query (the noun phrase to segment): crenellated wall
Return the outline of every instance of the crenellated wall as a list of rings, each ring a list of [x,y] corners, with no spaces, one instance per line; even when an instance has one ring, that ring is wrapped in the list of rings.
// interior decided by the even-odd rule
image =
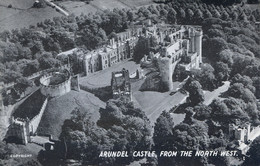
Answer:
[[[24,119],[18,118],[14,119],[13,115],[11,118],[11,125],[10,125],[7,133],[6,138],[15,137],[23,144],[28,144],[26,143],[30,142],[30,136],[34,134],[35,134],[36,131],[41,120],[43,114],[46,108],[48,102],[48,98],[46,98],[42,104],[41,109],[37,115],[30,120],[28,119]]]
[[[68,75],[68,76],[65,81],[59,84],[55,85],[48,85],[50,84],[50,80],[51,78],[56,72],[49,73],[40,78],[41,88],[41,90],[40,88],[42,94],[49,97],[56,97],[61,96],[71,91],[71,76],[69,72],[69,71],[66,70],[66,72]]]
[[[186,29],[182,29],[167,36],[171,39],[171,43],[166,47],[165,46],[161,48],[160,55],[158,59],[158,62],[160,73],[161,78],[164,85],[168,90],[172,90],[173,86],[173,82],[172,77],[173,74],[177,64],[181,63],[181,67],[186,70],[189,70],[195,67],[197,70],[202,62],[202,56],[201,58],[202,50],[202,31],[201,29],[197,29],[193,27],[186,27]],[[188,36],[183,37],[185,30],[188,32]]]

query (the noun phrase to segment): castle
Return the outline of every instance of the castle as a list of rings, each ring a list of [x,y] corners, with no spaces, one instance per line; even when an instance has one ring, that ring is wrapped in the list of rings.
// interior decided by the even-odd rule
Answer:
[[[201,27],[195,26],[182,26],[173,28],[168,27],[163,31],[159,31],[159,33],[155,34],[151,32],[156,38],[160,44],[160,50],[157,54],[149,55],[150,59],[156,58],[158,61],[159,70],[162,81],[168,90],[172,90],[173,86],[173,80],[172,78],[177,65],[181,69],[179,70],[184,70],[188,71],[192,69],[199,69],[200,65],[202,62],[202,37],[203,35]],[[146,55],[142,60],[143,63],[149,61]]]
[[[247,154],[245,153],[249,150],[249,146],[252,141],[257,137],[260,135],[260,126],[254,127],[252,127],[250,123],[247,123],[242,125],[233,124],[229,124],[229,138],[232,140],[236,139],[235,140],[239,141],[239,148],[237,149],[241,150],[242,154]]]
[[[50,97],[55,97],[62,96],[62,95],[71,91],[71,77],[70,73],[66,68],[65,70],[55,71],[49,73],[44,75],[40,78],[40,82],[41,86],[40,90],[43,95]]]
[[[49,98],[58,97],[63,95],[69,92],[73,89],[79,91],[78,79],[78,75],[72,77],[68,69],[63,67],[59,69],[55,69],[46,73],[41,76],[40,81],[41,87],[26,98],[14,111],[10,119],[10,124],[8,130],[6,134],[6,138],[11,142],[21,143],[22,144],[26,144],[31,141],[31,136],[35,135],[43,114],[45,110],[48,103]]]
[[[131,85],[130,82],[129,71],[124,69],[121,70],[123,71],[113,72],[112,75],[111,84],[113,97],[114,99],[121,98],[119,97],[124,96],[131,101],[132,99]]]
[[[155,24],[148,22],[146,26],[142,25],[136,25],[132,28],[120,33],[116,34],[116,39],[114,38],[110,39],[109,44],[105,45],[98,49],[94,50],[90,52],[85,52],[82,50],[73,49],[73,51],[76,55],[78,65],[82,72],[86,75],[108,68],[119,62],[133,57],[134,49],[137,43],[140,36],[147,38],[154,37],[159,46],[161,47],[159,52],[155,53],[152,58],[158,58],[160,73],[162,81],[168,90],[172,90],[173,86],[173,81],[172,76],[177,65],[182,70],[198,69],[202,61],[202,39],[203,33],[201,27],[197,26],[181,25]],[[150,44],[149,40],[145,43],[145,47],[149,48]],[[141,60],[146,61],[148,57],[145,57]],[[58,55],[66,55],[64,52]]]

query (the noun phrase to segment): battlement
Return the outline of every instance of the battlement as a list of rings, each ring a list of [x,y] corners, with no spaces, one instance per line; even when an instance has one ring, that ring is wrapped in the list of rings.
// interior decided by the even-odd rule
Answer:
[[[63,95],[71,90],[71,76],[69,71],[65,69],[66,70],[61,71],[48,73],[43,76],[40,78],[41,88],[41,93],[46,96],[55,97]]]
[[[201,27],[193,26],[181,26],[181,28],[174,32],[174,30],[171,34],[167,34],[168,41],[168,45],[166,46],[162,46],[160,51],[160,55],[158,59],[159,65],[160,74],[162,79],[162,81],[168,88],[168,90],[171,90],[173,86],[172,85],[173,83],[172,76],[176,67],[176,65],[179,65],[186,70],[189,70],[193,68],[198,69],[200,65],[202,62],[202,37],[203,33]]]
[[[42,95],[39,89],[30,96],[20,105],[19,105],[17,109],[14,110],[14,112],[11,117],[10,121],[10,125],[8,131],[6,135],[7,138],[12,137],[16,138],[19,143],[26,144],[31,141],[30,140],[30,136],[35,133],[37,129],[48,102],[48,98]]]

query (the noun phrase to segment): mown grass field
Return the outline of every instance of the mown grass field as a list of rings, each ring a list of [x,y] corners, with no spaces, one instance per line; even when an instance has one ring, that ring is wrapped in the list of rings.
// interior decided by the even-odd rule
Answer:
[[[65,120],[70,118],[71,117],[71,113],[77,106],[78,108],[82,107],[86,108],[87,113],[91,116],[91,120],[96,121],[99,119],[99,109],[100,107],[104,108],[105,107],[105,103],[100,100],[92,94],[84,91],[82,90],[78,92],[72,90],[71,92],[60,97],[51,99],[48,103],[45,111],[43,115],[37,131],[40,134],[51,134],[54,138],[58,138],[61,132],[62,128],[62,126]]]
[[[44,8],[39,9],[31,8],[35,0],[0,0],[0,32],[5,30],[9,30],[17,28],[29,27],[31,25],[35,25],[39,22],[45,21],[43,20],[47,19],[51,19],[57,16],[63,16],[54,9],[48,6]],[[56,2],[61,6],[65,7],[68,12],[77,15],[90,13],[94,13],[97,11],[101,11],[106,9],[121,8],[132,8],[150,4],[153,3],[152,0],[98,0],[94,0],[89,4],[79,1],[70,1]],[[8,8],[7,6],[12,3],[13,8]]]
[[[13,8],[23,9],[27,9],[33,6],[33,3],[36,1],[34,0],[0,0],[0,6],[5,6],[7,7],[8,5],[12,5]]]

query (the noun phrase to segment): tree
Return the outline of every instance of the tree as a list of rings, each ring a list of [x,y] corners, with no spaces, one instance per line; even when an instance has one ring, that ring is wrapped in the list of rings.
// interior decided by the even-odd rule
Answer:
[[[178,8],[177,15],[178,20],[178,24],[181,24],[185,22],[186,15],[185,11],[181,8]]]
[[[72,117],[64,121],[62,128],[62,132],[60,136],[60,140],[66,140],[67,148],[67,156],[72,159],[81,160],[81,165],[88,164],[98,164],[104,162],[110,162],[98,157],[102,149],[107,149],[105,150],[111,149],[113,145],[107,135],[107,131],[103,129],[96,126],[94,122],[90,119],[91,117],[83,107],[76,107],[72,112]],[[56,160],[60,161],[57,155]]]
[[[107,41],[107,36],[105,31],[104,30],[104,29],[98,27],[98,25],[96,23],[92,22],[91,24],[84,27],[79,33],[79,34],[81,37],[77,39],[76,43],[78,44],[76,45],[82,45],[91,50],[96,48],[106,43]],[[114,30],[106,30],[111,32]],[[109,22],[108,24],[110,24]]]
[[[27,88],[33,85],[32,83],[33,82],[23,77],[21,78],[16,80],[16,83],[14,87],[16,91],[20,94],[24,92],[25,92],[26,88]]]
[[[228,66],[228,65],[222,62],[217,62],[215,65],[215,71],[217,80],[221,81],[225,81],[229,79],[229,76],[231,71]]]
[[[167,20],[171,23],[174,24],[176,23],[176,17],[177,13],[172,7],[168,12],[167,16]]]
[[[151,12],[145,7],[141,7],[140,9],[139,7],[138,13],[142,13],[144,17],[148,18],[151,14]]]
[[[260,77],[253,77],[253,86],[254,86],[256,91],[255,92],[256,99],[257,97],[259,100],[260,96]]]
[[[53,41],[57,41],[59,44],[59,45],[63,51],[66,51],[71,49],[75,47],[75,43],[73,37],[75,36],[71,37],[71,33],[69,33],[65,31],[57,30],[59,31],[54,31],[52,36],[51,37],[55,40]]]
[[[153,138],[155,146],[154,145],[155,150],[159,152],[162,150],[171,150],[169,146],[168,145],[172,140],[173,135],[172,130],[174,126],[173,118],[171,116],[169,112],[163,111],[162,113],[157,119],[155,123]]]
[[[208,90],[214,90],[218,85],[219,84],[215,77],[214,72],[215,71],[213,67],[209,64],[206,63],[202,65],[200,70],[192,70],[191,73],[194,77],[196,79],[199,81],[203,88],[203,89]]]
[[[40,58],[39,59],[40,68],[43,69],[47,69],[57,67],[60,65],[60,61],[49,56],[47,55],[49,54],[46,54],[44,55]]]
[[[224,63],[228,64],[229,68],[230,67],[233,65],[233,61],[232,57],[233,53],[231,50],[227,49],[224,50],[221,50],[223,51],[219,52],[218,56],[218,60]]]
[[[236,84],[231,85],[226,93],[228,95],[232,97],[244,100],[246,103],[251,102],[255,103],[256,101],[256,99],[254,95],[249,89],[245,88],[243,84],[239,83],[234,83]]]
[[[148,6],[148,10],[153,14],[157,15],[158,17],[159,14],[158,9],[157,11],[157,7],[156,9],[153,5],[149,5],[151,6]]]
[[[254,140],[250,146],[250,148],[248,152],[247,151],[247,155],[251,156],[249,157],[247,157],[246,160],[243,165],[252,165],[254,166],[259,165],[260,161],[260,136],[258,136],[258,137],[254,139]]]
[[[250,116],[253,117],[251,113],[254,111],[253,109],[251,110],[252,112],[246,110],[249,108],[251,109],[252,108],[250,103],[248,104],[245,103],[242,99],[238,99],[231,97],[229,97],[223,101],[229,109],[230,117],[229,116],[230,123],[237,123],[235,122],[239,119],[242,122],[248,122],[250,119],[248,115],[251,114]]]
[[[173,150],[179,150],[196,151],[197,149],[204,150],[202,149],[207,149],[208,145],[208,140],[209,140],[208,136],[208,132],[207,125],[203,122],[193,120],[192,124],[190,124],[182,123],[175,126],[173,130],[173,136],[172,140],[173,144],[171,145]],[[207,163],[207,159],[202,157],[194,157],[194,156],[187,158],[184,161],[182,157],[177,156],[173,164],[178,165],[190,165],[188,164],[192,163],[195,165],[203,165]],[[166,160],[168,159],[169,160],[167,157]]]
[[[10,31],[6,30],[0,33],[0,38],[2,41],[7,42],[10,38],[11,34]]]
[[[164,8],[160,10],[160,16],[166,18],[167,17],[167,13],[168,13],[166,9],[164,9]]]
[[[23,75],[25,76],[29,76],[33,74],[34,73],[38,72],[39,71],[39,67],[40,65],[38,61],[39,60],[36,60],[32,61],[26,64],[26,65],[23,71]]]
[[[213,100],[213,101],[209,106],[211,107],[212,113],[211,111],[211,116],[214,121],[217,121],[221,123],[224,129],[228,128],[225,126],[228,125],[230,121],[229,122],[230,113],[228,109],[228,108],[225,103],[217,99],[218,100]]]
[[[5,71],[1,79],[1,81],[3,81],[5,83],[15,82],[17,80],[21,78],[22,78],[22,77],[21,73],[16,72],[11,70],[5,70]]]
[[[189,92],[189,96],[187,100],[189,101],[192,106],[194,106],[204,101],[204,94],[201,88],[201,86],[199,82],[197,81],[190,81],[188,80],[184,86],[184,89],[188,91]]]
[[[144,37],[140,37],[135,47],[134,46],[134,50],[133,57],[134,61],[139,62],[140,62],[140,60],[145,56],[143,55],[148,55],[149,53],[149,48],[148,43],[149,45],[149,39],[148,39]]]
[[[202,105],[198,105],[194,107],[194,111],[195,113],[194,118],[195,118],[202,121],[209,119],[211,116],[211,107],[201,104]]]
[[[208,144],[208,136],[207,132],[208,132],[207,126],[204,122],[200,122],[196,120],[192,119],[188,124],[184,122],[179,124],[175,126],[172,118],[169,113],[164,111],[159,117],[156,121],[154,133],[153,137],[155,145],[155,150],[159,152],[162,151],[172,151],[189,150],[194,151],[198,149],[204,150],[203,149],[207,148]],[[206,159],[197,157],[185,158],[185,161],[178,153],[176,157],[158,157],[158,165],[186,165],[192,163],[195,165],[200,165],[206,162]]]
[[[204,18],[202,11],[199,9],[197,9],[194,15],[194,19],[195,19],[194,23],[199,24],[201,24]]]
[[[214,37],[209,39],[205,42],[203,42],[203,48],[204,54],[208,57],[213,60],[216,60],[216,58],[219,52],[228,48],[228,44],[227,43],[223,38],[218,37]]]
[[[222,11],[221,18],[223,20],[228,20],[229,19],[229,15],[225,10],[223,13]]]
[[[231,85],[235,84],[236,83],[242,83],[244,86],[245,87],[249,89],[252,93],[255,93],[256,88],[253,86],[253,82],[250,77],[249,77],[245,75],[241,76],[240,74],[236,74],[231,80]]]
[[[194,15],[194,12],[190,9],[189,8],[186,12],[186,17],[188,25],[189,24],[193,24],[193,21],[194,17],[193,19]]]
[[[212,14],[211,13],[207,8],[204,13],[205,18],[212,18]]]
[[[121,98],[117,100],[109,100],[105,109],[100,109],[100,118],[97,123],[97,125],[107,130],[110,134],[108,135],[111,140],[112,138],[113,146],[113,150],[126,150],[130,152],[137,150],[147,149],[147,150],[151,149],[151,142],[150,138],[151,134],[151,129],[150,122],[143,111],[134,107],[133,103],[129,103],[125,102],[125,98]],[[134,158],[129,158],[124,160],[124,163],[128,163],[130,161],[134,160]],[[117,159],[116,162],[120,162]]]

